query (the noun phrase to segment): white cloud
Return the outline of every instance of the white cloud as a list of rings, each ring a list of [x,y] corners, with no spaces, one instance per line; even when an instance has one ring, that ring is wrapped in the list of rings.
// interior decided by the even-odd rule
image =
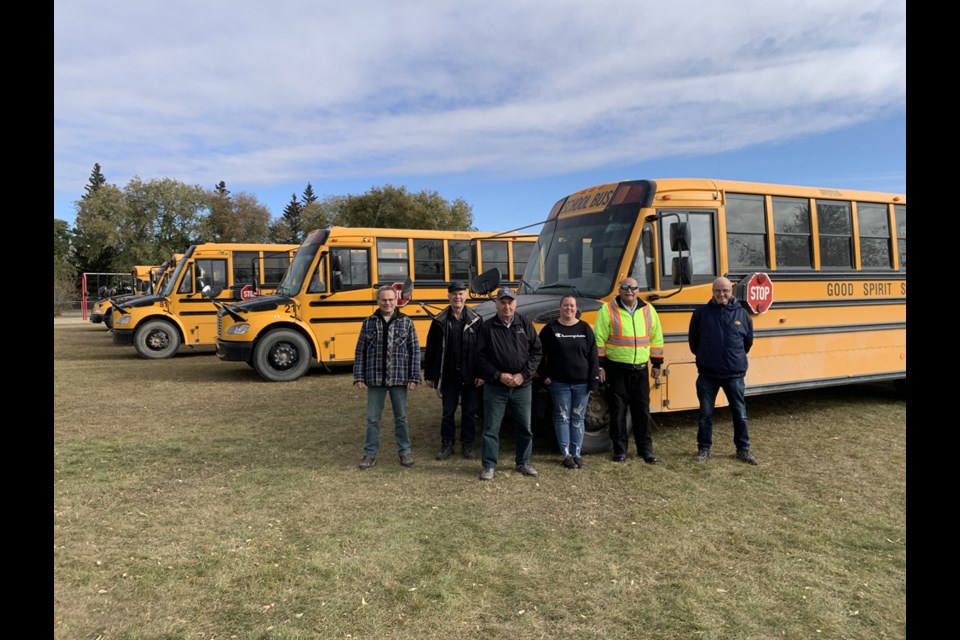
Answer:
[[[536,176],[671,155],[714,151],[721,136],[727,149],[831,130],[905,108],[905,3],[879,0],[780,2],[555,1],[298,2],[120,2],[116,0],[55,0],[55,192],[79,193],[95,161],[108,168],[112,182],[122,183],[131,176],[168,177],[209,186],[220,179],[267,184],[304,178],[408,175],[471,171]]]

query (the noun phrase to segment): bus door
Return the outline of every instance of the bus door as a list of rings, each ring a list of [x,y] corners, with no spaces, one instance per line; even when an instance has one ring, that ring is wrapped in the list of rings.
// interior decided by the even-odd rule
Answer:
[[[228,259],[224,258],[206,258],[196,257],[185,269],[180,283],[170,301],[171,311],[180,318],[183,324],[185,344],[198,343],[210,344],[216,341],[216,330],[217,308],[207,299],[201,293],[204,286],[222,289],[218,295],[218,299],[231,299],[232,293],[230,288]]]
[[[696,390],[697,371],[694,355],[689,351],[688,338],[689,321],[694,307],[708,302],[712,294],[710,284],[719,276],[719,257],[717,249],[717,211],[713,209],[662,209],[657,211],[658,230],[646,223],[641,235],[641,253],[645,243],[648,248],[642,259],[644,263],[643,275],[645,279],[637,278],[642,288],[645,284],[659,293],[651,301],[659,315],[664,338],[665,365],[660,385],[651,389],[651,409],[668,411],[672,406],[680,408],[699,405]],[[654,242],[654,233],[656,237],[657,259],[648,252]],[[716,406],[726,406],[726,398],[720,393]],[[654,274],[659,270],[659,278]]]
[[[362,321],[377,309],[371,275],[370,250],[365,247],[336,247],[320,257],[308,291],[311,308],[308,316],[319,342],[321,362],[353,360]]]

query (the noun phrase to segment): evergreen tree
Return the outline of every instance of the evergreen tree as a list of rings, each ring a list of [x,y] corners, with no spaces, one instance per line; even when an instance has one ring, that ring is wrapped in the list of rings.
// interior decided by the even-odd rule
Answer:
[[[285,234],[282,243],[288,243],[299,244],[303,238],[303,234],[301,228],[301,215],[303,207],[309,205],[309,202],[302,205],[297,199],[296,194],[292,194],[291,200],[286,206],[281,217]],[[314,201],[317,198],[313,196]]]
[[[102,186],[106,183],[106,179],[102,173],[99,163],[95,163],[94,167],[92,171],[87,185],[84,188],[86,193],[81,198],[88,198]]]
[[[313,190],[312,186],[310,182],[308,182],[303,193],[301,197],[302,207],[307,207],[318,199]]]

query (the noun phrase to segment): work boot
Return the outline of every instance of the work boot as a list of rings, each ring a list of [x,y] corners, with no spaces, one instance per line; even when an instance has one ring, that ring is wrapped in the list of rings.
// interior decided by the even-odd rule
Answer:
[[[741,461],[748,464],[754,465],[758,465],[760,463],[758,461],[748,449],[742,449],[737,452],[736,457]]]
[[[711,453],[710,449],[706,448],[700,448],[695,456],[695,461],[700,463],[705,462],[711,458]]]
[[[445,460],[451,456],[453,452],[453,442],[448,441],[444,441],[441,448],[439,452],[435,457],[436,460]]]
[[[472,444],[464,443],[462,445],[462,454],[465,459],[469,459],[471,460],[476,458],[476,454],[473,449]]]

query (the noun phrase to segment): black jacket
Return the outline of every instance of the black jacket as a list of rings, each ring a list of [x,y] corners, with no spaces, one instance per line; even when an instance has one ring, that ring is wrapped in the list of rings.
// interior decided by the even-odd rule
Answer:
[[[433,382],[438,393],[442,393],[443,375],[447,353],[447,321],[453,315],[449,306],[434,318],[428,332],[424,360],[424,379]],[[464,323],[461,359],[461,380],[472,385],[474,379],[477,375],[477,338],[482,321],[479,315],[469,307],[463,309]]]
[[[752,320],[748,313],[734,297],[722,307],[712,299],[707,304],[699,306],[692,315],[689,327],[688,340],[691,351],[695,354],[698,372],[707,376],[719,378],[732,378],[745,376],[748,366],[747,354],[751,349],[754,337]]]
[[[499,380],[499,373],[521,373],[524,377],[523,387],[529,384],[541,361],[542,349],[539,337],[531,322],[516,312],[508,328],[498,314],[483,322],[478,339],[477,347],[478,353],[478,372],[480,377],[489,383],[504,386]]]

